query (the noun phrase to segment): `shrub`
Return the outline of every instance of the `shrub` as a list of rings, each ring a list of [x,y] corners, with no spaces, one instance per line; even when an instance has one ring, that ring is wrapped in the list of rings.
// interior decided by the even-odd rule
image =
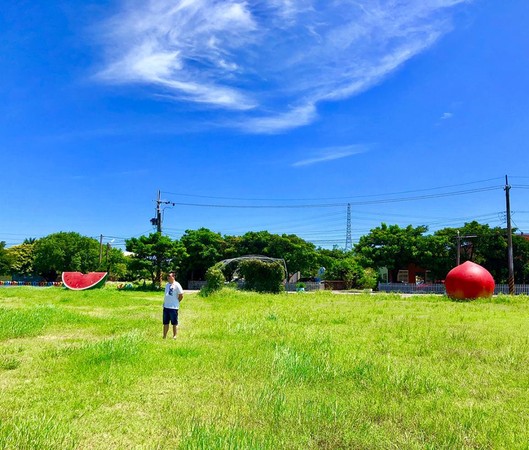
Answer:
[[[221,289],[224,285],[225,281],[225,277],[222,271],[222,264],[218,263],[213,266],[207,269],[205,279],[206,277],[206,284],[200,291],[200,295],[206,297],[211,294]]]
[[[348,289],[360,287],[360,281],[364,273],[362,268],[357,261],[351,258],[346,259],[335,260],[325,273],[325,279],[330,280],[341,280],[345,282],[345,288]]]
[[[239,272],[245,281],[245,289],[258,292],[279,293],[284,289],[283,282],[285,275],[284,266],[279,261],[268,262],[257,260],[246,260],[241,262],[239,268]]]
[[[363,270],[363,274],[360,280],[360,285],[359,287],[366,289],[374,289],[377,287],[378,279],[378,275],[377,271],[371,268],[366,268]]]
[[[325,279],[330,280],[341,280],[345,282],[346,289],[356,288],[359,289],[372,289],[377,286],[378,276],[377,272],[371,268],[362,268],[358,261],[353,258],[346,258],[348,259],[335,260],[325,273]]]

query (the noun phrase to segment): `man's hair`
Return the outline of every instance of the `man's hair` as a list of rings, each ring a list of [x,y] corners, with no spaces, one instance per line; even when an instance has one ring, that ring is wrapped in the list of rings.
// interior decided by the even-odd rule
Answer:
[[[168,275],[169,277],[169,275],[173,277],[174,279],[175,275],[175,272],[169,272]]]

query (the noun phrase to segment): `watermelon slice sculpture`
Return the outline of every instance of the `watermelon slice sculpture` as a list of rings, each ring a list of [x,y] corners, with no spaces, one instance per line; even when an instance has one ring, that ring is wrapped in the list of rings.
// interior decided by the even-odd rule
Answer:
[[[109,272],[92,272],[85,274],[78,272],[62,272],[62,280],[65,287],[72,290],[83,290],[102,287],[105,283]]]

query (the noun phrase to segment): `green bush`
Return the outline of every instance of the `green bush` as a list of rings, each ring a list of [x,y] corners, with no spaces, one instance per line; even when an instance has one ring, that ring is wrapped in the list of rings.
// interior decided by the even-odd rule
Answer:
[[[357,288],[359,287],[360,281],[364,273],[363,269],[355,259],[349,258],[345,259],[335,260],[327,270],[325,273],[325,279],[330,280],[341,280],[345,282],[345,289]]]
[[[363,270],[363,274],[359,281],[360,282],[360,286],[358,287],[365,289],[374,289],[377,287],[378,279],[378,272],[375,270],[371,268],[366,268]]]
[[[222,264],[218,263],[206,270],[206,285],[200,290],[200,295],[206,297],[211,294],[221,289],[224,285],[225,281],[225,277],[222,270]]]
[[[246,260],[241,262],[239,269],[240,275],[244,278],[245,282],[244,288],[248,290],[259,292],[278,293],[284,289],[283,282],[285,275],[284,266],[279,261],[270,262],[266,262],[258,260]]]
[[[328,269],[325,274],[325,279],[330,280],[341,280],[345,282],[346,289],[350,289],[354,288],[359,289],[372,289],[376,287],[378,279],[377,272],[371,268],[363,268],[355,258],[346,258],[348,259],[335,260]]]

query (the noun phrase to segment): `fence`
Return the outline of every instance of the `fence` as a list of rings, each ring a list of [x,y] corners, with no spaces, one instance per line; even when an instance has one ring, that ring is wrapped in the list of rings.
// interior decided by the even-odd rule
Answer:
[[[417,294],[426,293],[430,294],[432,293],[441,294],[445,294],[445,288],[444,284],[426,284],[404,283],[378,283],[378,290],[381,292],[410,293]]]
[[[416,294],[429,294],[433,293],[438,294],[445,294],[445,288],[444,284],[423,284],[401,283],[379,283],[378,290],[382,292],[409,293]],[[494,294],[509,294],[509,288],[508,284],[496,284]],[[515,294],[529,294],[529,285],[525,284],[517,284],[515,287]]]
[[[515,287],[515,294],[525,294],[525,295],[529,294],[529,285],[525,284],[516,284]],[[509,285],[507,284],[496,284],[495,289],[495,294],[501,293],[504,294],[509,294]]]
[[[51,282],[41,281],[39,282],[35,281],[29,282],[31,281],[6,281],[0,280],[0,286],[7,286],[5,287],[14,286],[32,286],[37,287],[35,286],[45,287],[43,286],[49,287],[53,286],[58,287],[62,287],[64,283],[60,282]]]
[[[323,283],[315,282],[304,282],[305,285],[304,290],[307,291],[314,291],[323,289]],[[188,280],[188,289],[193,290],[200,290],[206,283],[206,281],[202,281]],[[296,291],[296,283],[285,283],[285,291]],[[244,283],[240,282],[242,283],[237,283],[239,288],[243,287]]]
[[[201,281],[189,280],[188,283],[188,289],[191,290],[200,290],[206,283],[206,281]]]
[[[303,282],[305,285],[304,290],[307,291],[315,291],[322,290],[324,287],[323,283],[319,282]],[[298,283],[286,283],[285,286],[285,291],[295,291],[297,290],[296,285]]]

